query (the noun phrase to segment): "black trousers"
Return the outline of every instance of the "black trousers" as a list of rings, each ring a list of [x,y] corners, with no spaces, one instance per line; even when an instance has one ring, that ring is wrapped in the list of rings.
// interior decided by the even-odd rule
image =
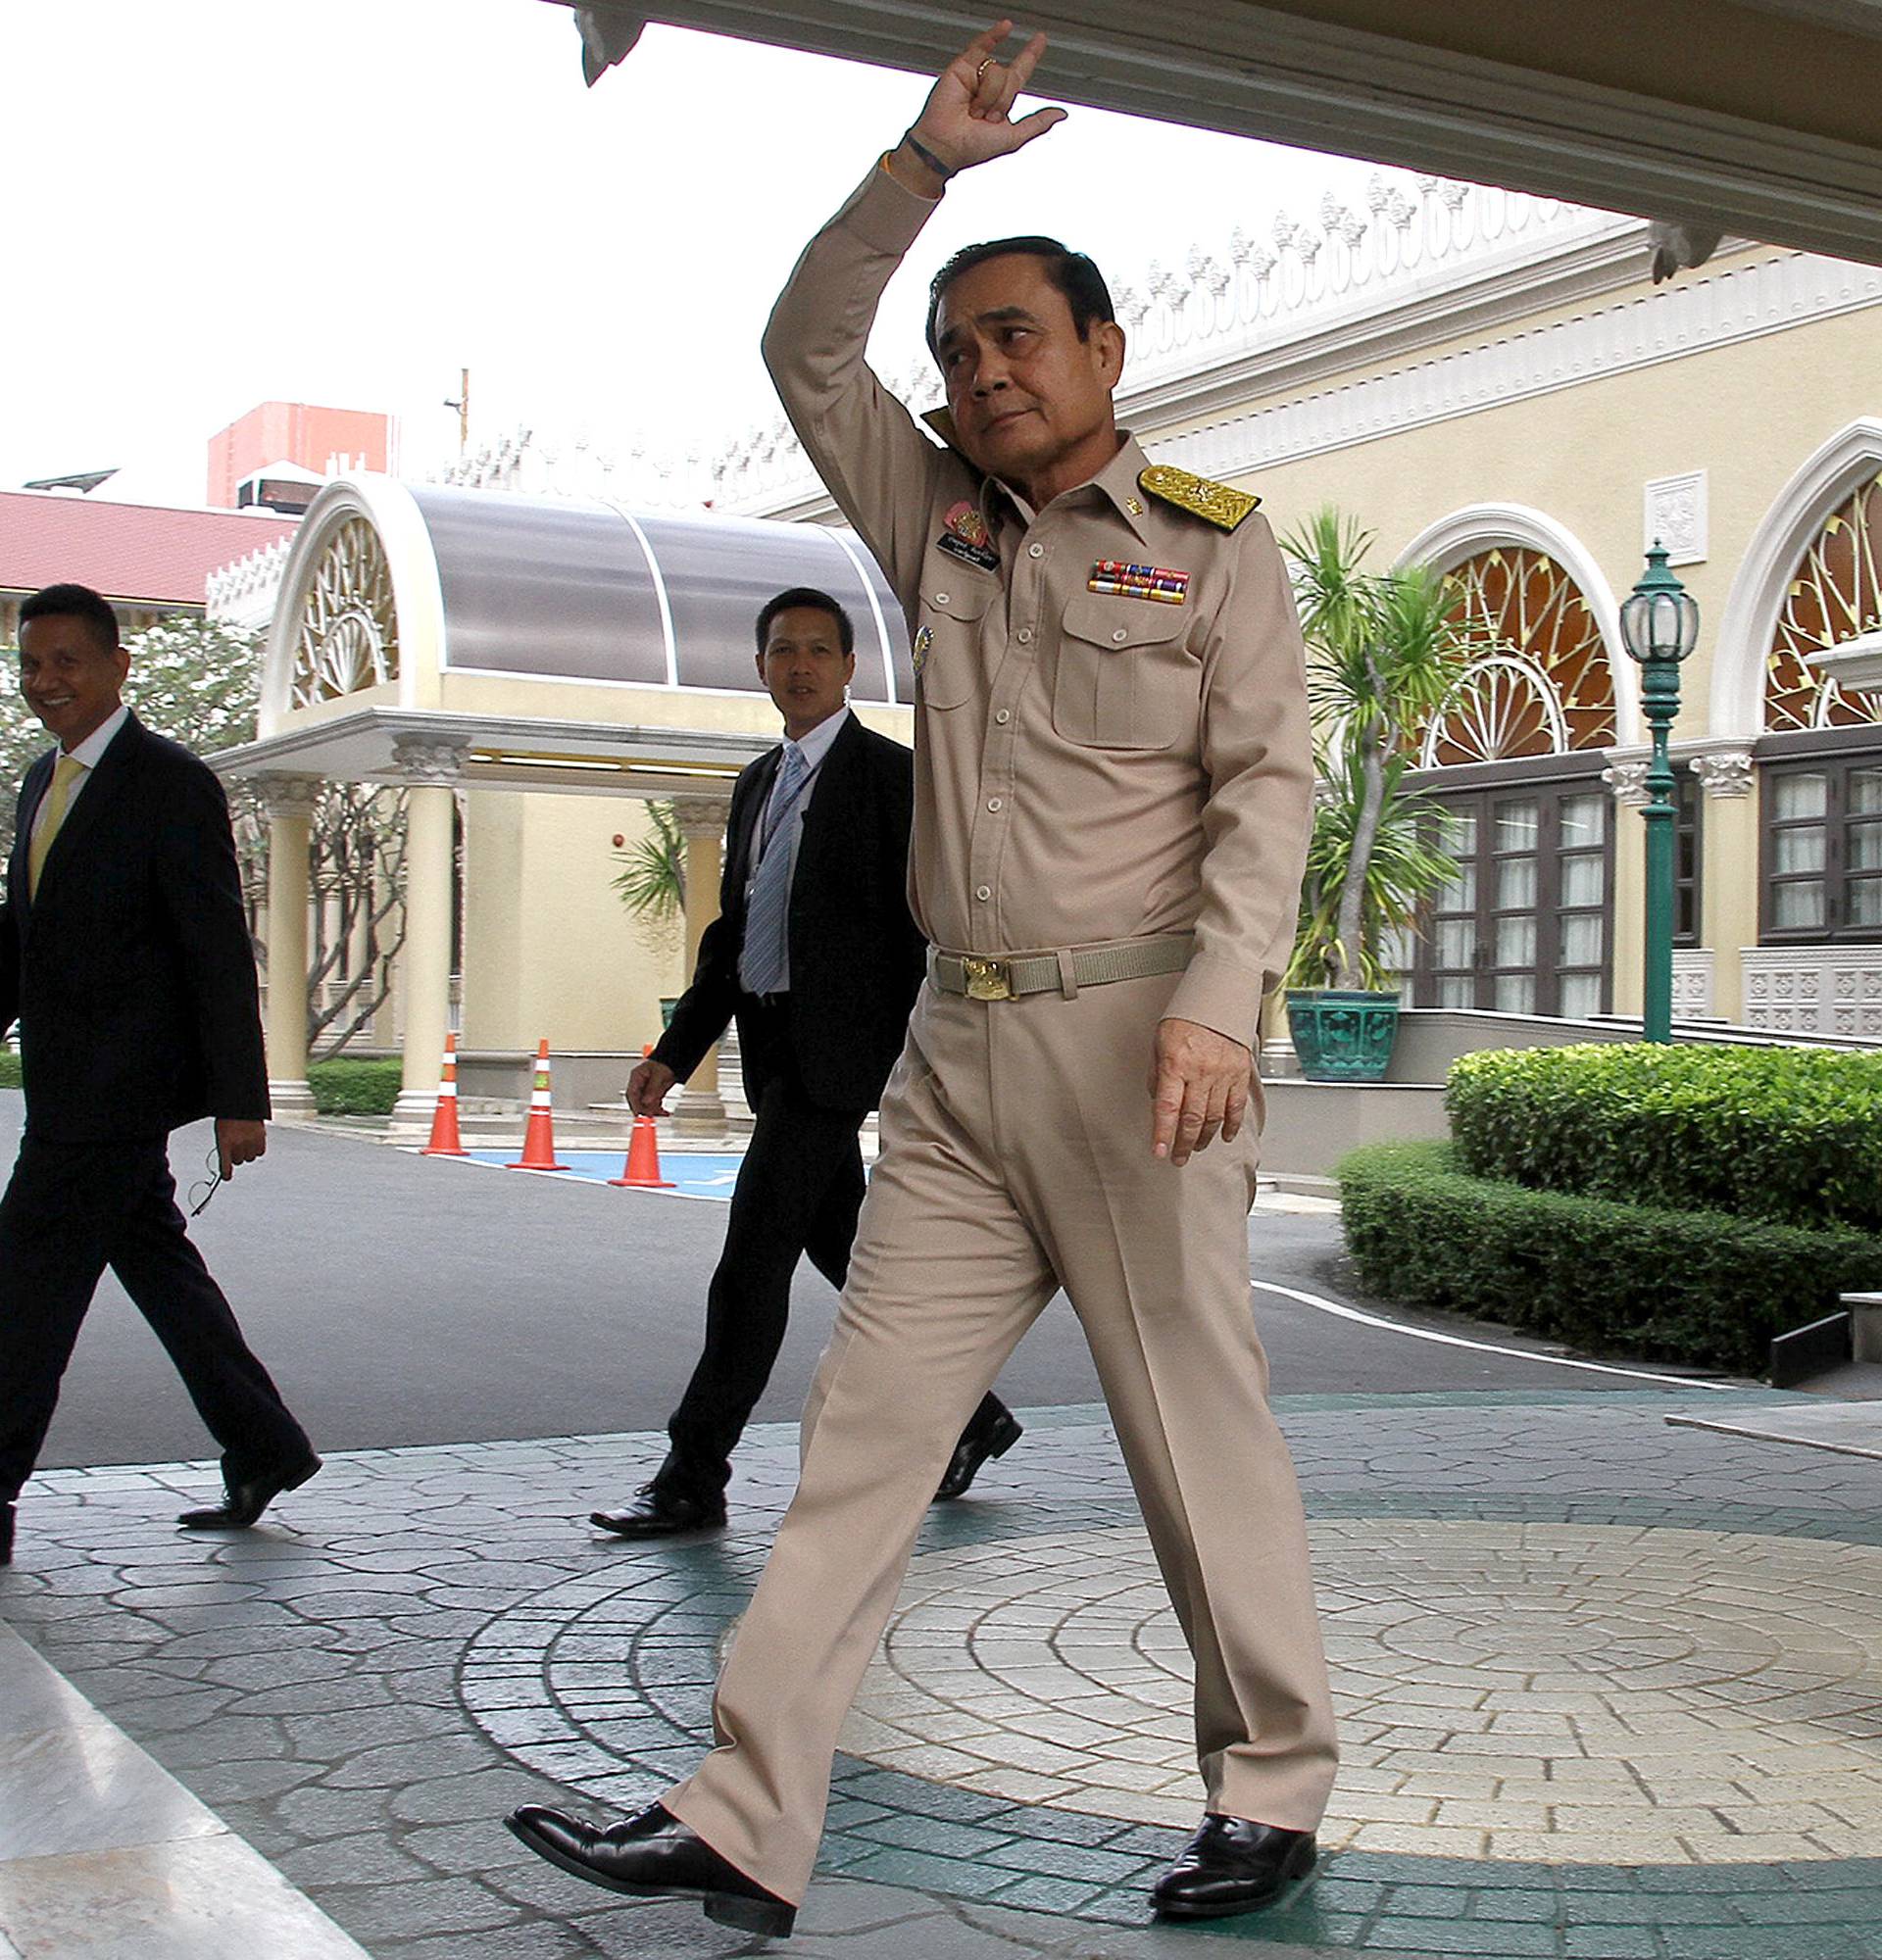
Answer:
[[[164,1346],[223,1455],[224,1474],[233,1483],[293,1465],[311,1453],[310,1442],[242,1335],[229,1305],[186,1234],[163,1139],[96,1145],[55,1144],[26,1135],[0,1207],[0,1504],[13,1500],[30,1473],[54,1412],[62,1378],[98,1282],[108,1265]]]
[[[752,1137],[735,1186],[723,1250],[708,1288],[705,1344],[686,1391],[668,1427],[671,1448],[655,1481],[662,1491],[710,1497],[723,1491],[731,1476],[730,1455],[769,1379],[788,1324],[791,1279],[804,1254],[835,1289],[843,1286],[866,1186],[858,1134],[867,1110],[827,1110],[810,1101],[789,1051],[787,997],[746,1019],[757,1039],[747,1043],[747,1073],[759,1087]],[[1004,1402],[989,1393],[975,1411],[963,1437],[975,1435],[1007,1413]]]

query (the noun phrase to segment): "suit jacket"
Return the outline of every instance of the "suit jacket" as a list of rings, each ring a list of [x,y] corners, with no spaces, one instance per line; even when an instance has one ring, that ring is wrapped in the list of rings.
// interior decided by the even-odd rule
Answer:
[[[875,1105],[905,1040],[910,1013],[923,976],[925,945],[908,908],[907,864],[913,810],[913,758],[910,750],[867,728],[852,715],[831,743],[806,809],[789,902],[787,932],[793,1010],[788,1020],[794,1059],[806,1091],[816,1106],[866,1111]],[[742,770],[731,801],[718,918],[703,934],[695,974],[654,1054],[684,1080],[736,1016],[753,1101],[763,1090],[764,1049],[747,1028],[754,1002],[738,983],[746,893],[759,827],[783,753],[780,745]]]
[[[177,744],[149,732],[132,714],[113,739],[73,805],[46,857],[36,901],[28,896],[28,848],[33,816],[52,780],[56,750],[35,760],[23,782],[0,923],[0,1037],[20,1022],[27,1132],[52,1142],[93,1143],[152,1138],[206,1115],[260,1120],[270,1113],[256,977],[224,791],[213,771]]]

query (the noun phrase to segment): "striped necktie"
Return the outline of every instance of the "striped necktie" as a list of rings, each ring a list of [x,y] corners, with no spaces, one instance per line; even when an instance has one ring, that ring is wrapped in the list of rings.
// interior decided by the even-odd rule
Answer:
[[[35,900],[45,859],[66,816],[74,785],[84,775],[85,765],[70,755],[62,753],[57,760],[52,783],[47,793],[42,816],[35,826],[30,840],[28,858],[28,896]]]
[[[802,750],[794,743],[785,744],[782,764],[763,821],[758,867],[747,907],[739,966],[741,983],[748,993],[763,995],[778,991],[787,971],[787,934],[791,861],[791,817],[810,774]]]

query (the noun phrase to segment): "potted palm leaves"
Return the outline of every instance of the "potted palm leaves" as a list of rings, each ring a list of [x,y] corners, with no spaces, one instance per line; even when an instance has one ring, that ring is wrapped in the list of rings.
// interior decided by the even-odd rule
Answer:
[[[1329,506],[1283,539],[1301,610],[1320,779],[1297,941],[1285,979],[1289,1027],[1304,1074],[1314,1081],[1376,1081],[1384,1076],[1396,1038],[1400,1001],[1387,964],[1388,952],[1417,930],[1420,908],[1457,869],[1436,844],[1436,805],[1405,783],[1416,736],[1441,707],[1470,659],[1471,641],[1441,576],[1417,565],[1377,574],[1362,568],[1373,536]]]

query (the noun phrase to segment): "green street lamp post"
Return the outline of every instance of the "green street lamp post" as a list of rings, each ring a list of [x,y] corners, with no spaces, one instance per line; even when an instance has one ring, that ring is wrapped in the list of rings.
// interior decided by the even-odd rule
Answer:
[[[1620,609],[1620,631],[1627,653],[1641,665],[1643,710],[1651,727],[1653,754],[1645,783],[1651,796],[1642,813],[1646,823],[1646,937],[1643,999],[1643,1035],[1648,1042],[1666,1043],[1671,1041],[1672,956],[1675,906],[1676,781],[1668,754],[1668,736],[1679,708],[1679,668],[1696,644],[1699,622],[1698,605],[1668,568],[1666,552],[1658,540],[1647,556],[1648,569]]]

